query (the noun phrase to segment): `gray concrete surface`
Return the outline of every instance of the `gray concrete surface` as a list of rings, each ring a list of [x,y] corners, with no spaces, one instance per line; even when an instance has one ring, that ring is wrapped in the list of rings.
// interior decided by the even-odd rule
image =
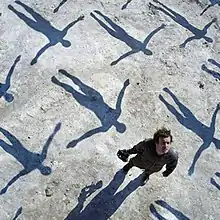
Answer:
[[[210,2],[206,0],[200,1],[188,0],[180,1],[162,0],[165,5],[183,17],[172,18],[149,4],[149,0],[132,0],[125,10],[120,10],[127,1],[79,1],[67,1],[54,13],[61,0],[49,0],[23,1],[32,11],[11,0],[1,0],[0,33],[0,82],[4,84],[11,67],[20,54],[20,61],[17,61],[10,79],[11,84],[7,91],[11,95],[0,98],[0,147],[1,175],[0,184],[1,188],[0,203],[1,210],[0,219],[45,220],[78,219],[113,219],[139,220],[158,219],[169,219],[216,220],[220,219],[220,192],[218,188],[220,167],[220,116],[216,109],[219,99],[219,88],[220,68],[210,58],[220,63],[220,48],[219,5],[212,6],[201,16],[199,15]],[[134,167],[124,179],[117,171],[125,164],[116,157],[117,149],[129,148],[141,140],[152,136],[155,130],[163,125],[171,128],[174,136],[173,146],[179,153],[179,164],[175,171],[167,178],[162,178],[162,172],[152,175],[148,183],[139,188],[134,180],[142,171]],[[123,41],[138,46],[134,39],[141,41],[163,24],[167,25],[151,38],[147,45],[147,55],[142,52],[132,54],[114,65],[109,65],[131,49]],[[191,25],[187,31],[184,17],[196,28],[201,29],[213,19],[218,18],[208,29],[206,36],[212,38],[213,42],[207,43],[205,39],[192,40],[183,48],[178,47],[196,30]],[[98,10],[127,32],[133,39],[128,37],[121,29],[114,33],[118,36],[112,37],[90,13],[106,24],[108,20],[93,11]],[[70,47],[65,47],[56,42],[63,32],[57,32],[49,26],[61,30],[82,15],[86,16],[67,31],[65,39],[72,43]],[[76,84],[80,85],[83,91],[82,84],[75,78],[75,83],[57,70],[63,69],[93,89],[88,91],[93,101],[88,101]],[[121,111],[114,111],[118,98],[124,83],[128,78],[130,83],[125,89],[121,104]],[[57,43],[46,50],[34,64],[33,59],[39,50],[50,41],[43,33],[50,35],[51,45]],[[90,130],[94,130],[93,135],[77,143],[75,147],[66,148],[71,141],[76,140]],[[201,146],[204,150],[196,162],[194,172],[190,167],[195,156]],[[58,81],[72,86],[74,95],[57,85]],[[124,132],[122,124],[111,127],[111,123],[117,116],[119,121],[127,126]],[[57,83],[50,81],[54,75]],[[158,3],[152,2],[156,7],[161,7]],[[104,125],[101,129],[101,120]],[[7,84],[1,88],[7,88]]]

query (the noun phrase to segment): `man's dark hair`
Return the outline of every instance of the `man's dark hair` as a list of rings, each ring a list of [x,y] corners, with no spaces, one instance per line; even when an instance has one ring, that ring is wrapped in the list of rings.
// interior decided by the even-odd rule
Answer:
[[[165,138],[170,137],[172,143],[173,139],[173,138],[171,134],[171,131],[165,128],[166,127],[161,127],[163,128],[157,130],[154,134],[153,139],[155,143],[158,143],[160,137]]]

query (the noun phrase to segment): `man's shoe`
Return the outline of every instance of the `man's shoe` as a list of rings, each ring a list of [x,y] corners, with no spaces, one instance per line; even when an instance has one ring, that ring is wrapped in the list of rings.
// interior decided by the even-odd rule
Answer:
[[[142,178],[142,183],[141,184],[142,186],[146,184],[147,183],[149,179],[149,175],[148,174],[144,174]]]
[[[128,171],[132,168],[127,165],[129,164],[126,164],[122,169],[124,173],[128,173]]]

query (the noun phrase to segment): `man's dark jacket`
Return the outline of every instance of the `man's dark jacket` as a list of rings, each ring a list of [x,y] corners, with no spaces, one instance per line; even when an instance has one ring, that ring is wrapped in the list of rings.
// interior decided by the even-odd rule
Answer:
[[[175,168],[176,168],[178,160],[178,154],[171,147],[170,149],[167,153],[160,156],[156,153],[156,146],[153,139],[149,139],[141,142],[136,145],[131,149],[126,151],[130,154],[137,154],[136,156],[130,159],[129,163],[139,168],[144,169],[149,175],[162,169],[163,166],[166,165],[166,171],[164,172],[164,176],[167,176],[172,173]]]

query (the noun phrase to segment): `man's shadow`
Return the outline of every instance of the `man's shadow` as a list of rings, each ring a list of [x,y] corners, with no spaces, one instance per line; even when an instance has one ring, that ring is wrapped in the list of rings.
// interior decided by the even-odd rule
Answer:
[[[206,36],[208,28],[214,23],[215,23],[217,19],[215,18],[210,22],[201,30],[197,28],[188,22],[188,20],[181,15],[169,8],[162,3],[157,0],[152,0],[155,2],[161,5],[163,8],[156,6],[151,3],[150,2],[150,6],[152,6],[156,9],[162,12],[168,16],[172,19],[177,23],[191,32],[194,36],[187,38],[183,43],[179,45],[180,48],[184,48],[186,45],[188,43],[193,40],[198,39],[196,40],[204,38],[206,41],[210,43],[213,42],[213,39],[209,37]]]
[[[2,83],[0,83],[0,98],[3,97],[4,97],[4,99],[8,102],[12,102],[14,99],[13,95],[9,93],[7,93],[7,90],[10,88],[11,84],[11,78],[15,68],[16,64],[20,61],[21,55],[19,55],[15,60],[9,71],[4,84]]]
[[[52,26],[49,21],[44,18],[38,13],[28,6],[20,1],[15,1],[15,4],[16,3],[23,7],[34,19],[32,19],[28,17],[24,14],[16,10],[12,5],[8,5],[8,8],[12,11],[30,27],[34,29],[36,31],[40,32],[46,36],[48,38],[49,42],[38,51],[36,55],[31,62],[31,65],[35,64],[40,56],[46,51],[49,47],[54,46],[58,43],[60,43],[65,47],[69,47],[71,46],[71,42],[67,40],[64,39],[69,29],[78,22],[78,21],[83,20],[84,16],[81,16],[76,20],[68,24],[63,30],[59,30]]]
[[[154,202],[156,203],[156,204],[161,206],[162,207],[166,209],[176,217],[176,219],[181,220],[191,220],[181,212],[176,209],[175,209],[172,207],[166,202],[162,200],[158,200]],[[169,219],[165,218],[158,212],[153,204],[150,205],[150,210],[153,215],[159,220],[167,220]]]
[[[59,86],[63,87],[67,92],[71,93],[78,103],[92,111],[98,117],[101,122],[101,126],[91,130],[87,132],[77,139],[72,141],[68,144],[67,148],[75,147],[77,143],[97,133],[102,132],[107,132],[114,125],[116,129],[119,133],[124,133],[126,129],[126,125],[117,121],[120,116],[122,111],[121,108],[122,101],[124,94],[125,90],[129,84],[128,78],[124,83],[124,85],[119,94],[116,105],[116,109],[112,108],[105,103],[103,97],[99,92],[92,88],[86,85],[82,82],[76,77],[71,75],[62,69],[58,71],[65,76],[72,80],[73,83],[77,85],[82,92],[83,93],[79,92],[69,85],[61,82],[54,76],[51,78],[52,82]]]
[[[16,220],[19,216],[20,215],[22,214],[22,207],[20,207],[17,211],[13,219],[14,220]]]
[[[131,3],[132,0],[127,0],[127,2],[122,6],[121,10],[122,10],[126,9],[129,3]]]
[[[211,75],[215,78],[219,80],[220,80],[220,73],[217,72],[213,70],[208,69],[206,65],[204,63],[201,67],[201,69]],[[219,68],[220,68],[220,64],[213,59],[208,59],[208,63],[209,62],[214,65],[218,67]]]
[[[217,183],[213,177],[210,179],[211,184],[217,188],[219,191],[220,189],[220,184]],[[215,175],[215,176],[220,178],[220,172],[216,172]]]
[[[218,0],[209,0],[210,2],[210,3],[200,14],[201,17],[210,7],[212,7],[216,5],[220,6],[220,1]]]
[[[58,11],[62,5],[63,5],[68,1],[66,0],[62,0],[59,5],[55,8],[53,12],[55,13],[58,12]]]
[[[180,123],[185,127],[193,132],[203,140],[203,143],[198,150],[195,155],[192,163],[188,171],[188,175],[192,175],[194,171],[196,162],[197,162],[203,151],[207,149],[210,145],[212,143],[217,147],[215,148],[220,149],[220,140],[219,140],[214,137],[215,131],[215,125],[217,114],[217,113],[220,109],[220,104],[217,105],[215,110],[212,116],[211,123],[209,127],[200,122],[187,107],[182,104],[177,98],[168,88],[164,88],[163,90],[169,94],[179,108],[181,112],[178,111],[175,107],[170,104],[164,99],[162,95],[159,95],[159,99],[164,103],[169,111],[175,116],[179,123]]]
[[[6,193],[9,187],[22,176],[26,175],[36,169],[40,171],[42,175],[47,175],[51,174],[51,168],[47,166],[44,166],[43,163],[47,156],[48,149],[56,133],[60,130],[61,124],[62,123],[58,123],[55,128],[53,132],[49,137],[44,146],[41,153],[35,153],[31,152],[23,146],[19,140],[8,131],[0,127],[0,132],[8,139],[11,144],[6,143],[4,140],[0,139],[0,147],[2,147],[5,151],[13,156],[24,168],[23,170],[22,170],[8,182],[6,186],[0,191],[0,195]]]
[[[78,199],[78,203],[74,209],[69,213],[65,220],[106,220],[110,218],[117,210],[120,206],[130,194],[136,190],[139,186],[143,186],[141,185],[142,174],[133,180],[128,183],[123,189],[118,192],[117,191],[120,186],[123,182],[126,174],[120,169],[115,175],[112,181],[89,202],[87,206],[83,209],[86,200],[94,191],[95,193],[94,186],[92,190],[88,190],[88,193],[82,191]],[[98,185],[100,186],[103,184],[99,183]]]
[[[91,13],[90,14],[106,31],[112,36],[124,42],[127,46],[131,48],[132,49],[121,56],[116,60],[111,63],[111,65],[115,65],[120,61],[125,58],[135,53],[137,53],[141,51],[146,55],[151,55],[153,54],[152,51],[146,48],[149,42],[154,35],[165,27],[165,24],[163,24],[159,27],[153,31],[147,36],[143,42],[140,41],[136,39],[131,36],[122,28],[115,23],[109,18],[103,14],[99,11],[95,10],[95,12],[103,18],[111,27],[111,28],[108,26],[94,15],[95,14]]]

